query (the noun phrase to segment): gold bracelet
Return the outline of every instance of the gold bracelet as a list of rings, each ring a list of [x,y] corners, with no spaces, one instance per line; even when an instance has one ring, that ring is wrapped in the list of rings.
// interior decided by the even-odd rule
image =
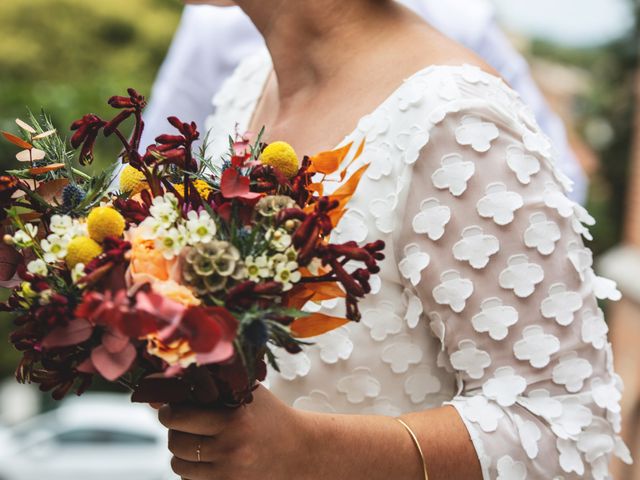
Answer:
[[[407,431],[411,437],[418,451],[421,458],[424,472],[424,479],[429,480],[427,469],[426,462],[420,443],[417,437],[409,425],[405,421],[400,418],[395,418],[395,420],[399,422]]]

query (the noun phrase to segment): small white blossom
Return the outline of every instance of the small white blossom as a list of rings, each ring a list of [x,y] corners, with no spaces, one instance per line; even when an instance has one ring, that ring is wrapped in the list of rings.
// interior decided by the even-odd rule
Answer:
[[[28,263],[27,267],[27,271],[33,275],[46,276],[48,272],[48,268],[46,262],[41,259],[37,259]]]
[[[178,218],[179,216],[177,198],[172,193],[168,193],[161,197],[156,197],[153,201],[152,205],[149,210],[151,215],[163,228],[167,229],[171,228]]]
[[[287,250],[291,245],[291,237],[286,230],[280,229],[274,230],[272,229],[267,232],[267,238],[271,245],[275,250],[279,252],[283,252]]]
[[[72,282],[76,283],[85,276],[85,265],[82,263],[78,263],[73,269],[71,272]]]
[[[163,257],[167,260],[171,260],[180,254],[182,250],[186,245],[186,233],[184,227],[175,227],[158,232],[158,236],[156,239],[156,248],[162,252]]]
[[[271,275],[271,270],[269,267],[269,263],[265,255],[263,255],[255,258],[252,256],[247,257],[245,261],[245,265],[247,272],[248,279],[252,281],[258,282],[262,279],[267,278]]]
[[[51,232],[57,235],[62,237],[68,235],[73,226],[73,220],[70,216],[64,215],[52,215],[50,222],[50,228]]]
[[[67,236],[71,239],[78,237],[88,236],[87,224],[77,219],[74,219],[72,225],[67,234]]]
[[[24,230],[18,230],[12,238],[14,245],[19,248],[28,248],[32,246],[37,235],[38,227],[32,224],[25,224]]]
[[[43,257],[44,261],[51,264],[64,259],[67,254],[67,248],[69,241],[68,237],[61,237],[51,233],[47,238],[41,241],[41,247],[44,253]]]
[[[188,212],[186,225],[188,242],[192,245],[199,243],[208,243],[212,241],[217,231],[217,225],[211,217],[208,212],[202,210],[199,214],[194,211]]]
[[[289,262],[285,263],[281,263],[277,265],[274,280],[279,283],[283,284],[283,291],[287,291],[293,289],[293,284],[299,282],[301,278],[301,273],[297,271],[298,265],[296,262]]]
[[[288,261],[293,262],[297,262],[298,256],[296,249],[292,246],[285,250],[284,254],[287,258]]]

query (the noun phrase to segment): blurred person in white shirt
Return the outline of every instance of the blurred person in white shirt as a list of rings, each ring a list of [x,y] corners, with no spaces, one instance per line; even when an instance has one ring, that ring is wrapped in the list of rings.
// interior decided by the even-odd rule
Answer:
[[[155,137],[167,131],[166,117],[174,115],[185,121],[194,121],[203,129],[207,117],[213,113],[212,98],[242,60],[264,45],[264,41],[250,21],[239,8],[224,8],[204,6],[187,6],[170,50],[154,86],[145,117],[146,125],[142,146],[152,144]],[[560,168],[574,183],[572,198],[582,204],[586,200],[587,178],[569,144],[563,122],[550,109],[532,78],[526,61],[513,47],[497,24],[493,7],[484,0],[399,0],[445,34],[474,51],[498,71],[509,84],[518,92],[533,111],[542,129],[552,140]]]

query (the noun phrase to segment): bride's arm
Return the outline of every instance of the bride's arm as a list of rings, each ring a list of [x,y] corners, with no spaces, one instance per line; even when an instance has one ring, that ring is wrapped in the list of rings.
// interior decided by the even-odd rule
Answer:
[[[430,140],[414,158],[403,158],[412,165],[399,179],[395,252],[408,294],[418,299],[424,310],[422,329],[430,327],[443,343],[438,363],[456,373],[459,391],[449,406],[404,416],[420,441],[431,480],[480,479],[521,480],[539,478],[606,478],[609,455],[626,453],[616,433],[619,426],[619,381],[612,371],[605,324],[594,294],[606,297],[613,287],[592,273],[590,252],[581,244],[582,221],[591,222],[585,211],[565,198],[549,159],[546,142],[532,125],[515,116],[516,108],[500,108],[494,98],[487,102],[478,98],[431,116]],[[260,391],[255,403],[233,414],[163,408],[160,419],[170,428],[204,437],[172,433],[170,447],[178,459],[174,460],[176,471],[188,479],[241,478],[245,480],[298,478],[314,480],[416,480],[422,478],[420,458],[410,436],[398,422],[384,417],[325,415],[299,412],[285,406],[266,391]],[[195,463],[199,441],[203,463]]]

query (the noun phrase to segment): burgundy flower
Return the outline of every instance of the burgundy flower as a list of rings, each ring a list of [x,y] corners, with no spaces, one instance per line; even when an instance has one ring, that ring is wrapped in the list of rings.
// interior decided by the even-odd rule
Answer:
[[[84,165],[93,162],[93,149],[98,135],[100,131],[107,123],[95,114],[87,114],[81,119],[74,122],[71,126],[71,130],[76,132],[71,138],[71,143],[72,147],[77,149],[82,145],[80,156],[80,162]]]

